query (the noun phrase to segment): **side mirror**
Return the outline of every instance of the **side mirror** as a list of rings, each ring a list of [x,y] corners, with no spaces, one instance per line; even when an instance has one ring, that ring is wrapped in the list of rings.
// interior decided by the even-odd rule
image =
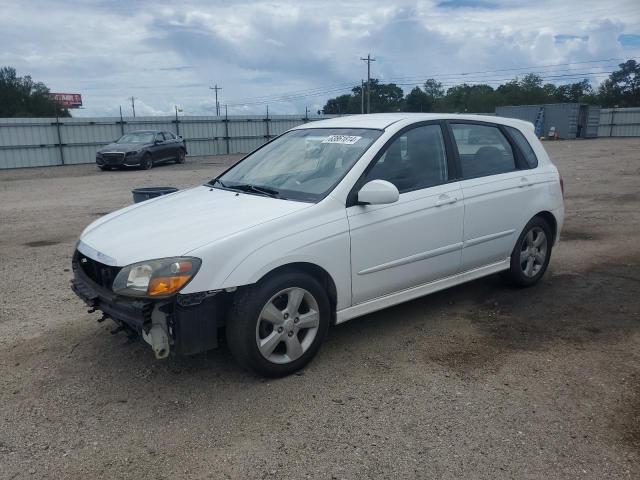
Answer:
[[[377,205],[395,203],[399,198],[399,192],[395,185],[385,180],[372,180],[364,185],[358,192],[358,202],[361,204]]]

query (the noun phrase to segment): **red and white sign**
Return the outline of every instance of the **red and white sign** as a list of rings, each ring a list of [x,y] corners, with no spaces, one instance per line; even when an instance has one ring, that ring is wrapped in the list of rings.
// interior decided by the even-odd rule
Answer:
[[[62,107],[69,108],[78,108],[82,107],[82,99],[81,94],[69,93],[50,93],[50,96],[59,103]]]

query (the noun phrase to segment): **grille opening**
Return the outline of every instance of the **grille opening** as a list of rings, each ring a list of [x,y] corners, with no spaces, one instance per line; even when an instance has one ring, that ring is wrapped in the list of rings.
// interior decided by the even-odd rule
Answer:
[[[115,278],[121,269],[121,267],[117,267],[109,266],[94,260],[84,255],[80,252],[76,250],[74,257],[74,267],[79,268],[92,280],[97,284],[107,289],[111,290]]]

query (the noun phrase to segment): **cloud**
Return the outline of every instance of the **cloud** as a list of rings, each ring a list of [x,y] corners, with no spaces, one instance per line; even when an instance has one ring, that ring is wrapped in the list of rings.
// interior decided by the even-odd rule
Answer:
[[[0,65],[10,65],[57,90],[82,92],[86,109],[76,115],[118,114],[120,104],[128,109],[127,97],[137,96],[137,111],[172,114],[174,105],[182,106],[185,114],[210,114],[216,109],[209,86],[215,83],[221,86],[220,101],[237,104],[229,113],[263,113],[268,102],[272,113],[299,113],[320,108],[328,97],[347,92],[366,75],[366,66],[359,58],[370,52],[377,59],[372,65],[372,76],[399,83],[405,90],[433,75],[447,85],[462,82],[494,81],[527,71],[495,72],[502,69],[640,56],[640,9],[634,0],[618,1],[615,8],[600,1],[589,0],[557,2],[552,0],[528,1],[407,0],[305,1],[282,0],[229,2],[197,0],[176,3],[162,0],[129,2],[62,0],[35,2],[0,0]],[[580,64],[570,67],[576,72],[609,71],[618,61],[606,63]],[[456,73],[489,71],[494,73],[461,76]],[[285,94],[291,97],[286,101],[272,100]]]

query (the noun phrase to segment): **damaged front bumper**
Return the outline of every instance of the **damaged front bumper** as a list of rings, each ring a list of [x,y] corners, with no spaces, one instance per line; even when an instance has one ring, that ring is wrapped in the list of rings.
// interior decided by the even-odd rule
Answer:
[[[118,295],[98,283],[112,275],[113,268],[87,258],[76,251],[72,263],[74,276],[71,282],[71,289],[90,307],[89,312],[100,311],[104,313],[100,321],[110,317],[118,326],[114,332],[124,330],[131,335],[139,336],[150,344],[157,358],[166,358],[170,353],[182,355],[192,355],[218,347],[218,329],[223,326],[228,302],[228,293],[219,291],[203,292],[184,295],[178,294],[171,297],[156,300],[131,298]]]

